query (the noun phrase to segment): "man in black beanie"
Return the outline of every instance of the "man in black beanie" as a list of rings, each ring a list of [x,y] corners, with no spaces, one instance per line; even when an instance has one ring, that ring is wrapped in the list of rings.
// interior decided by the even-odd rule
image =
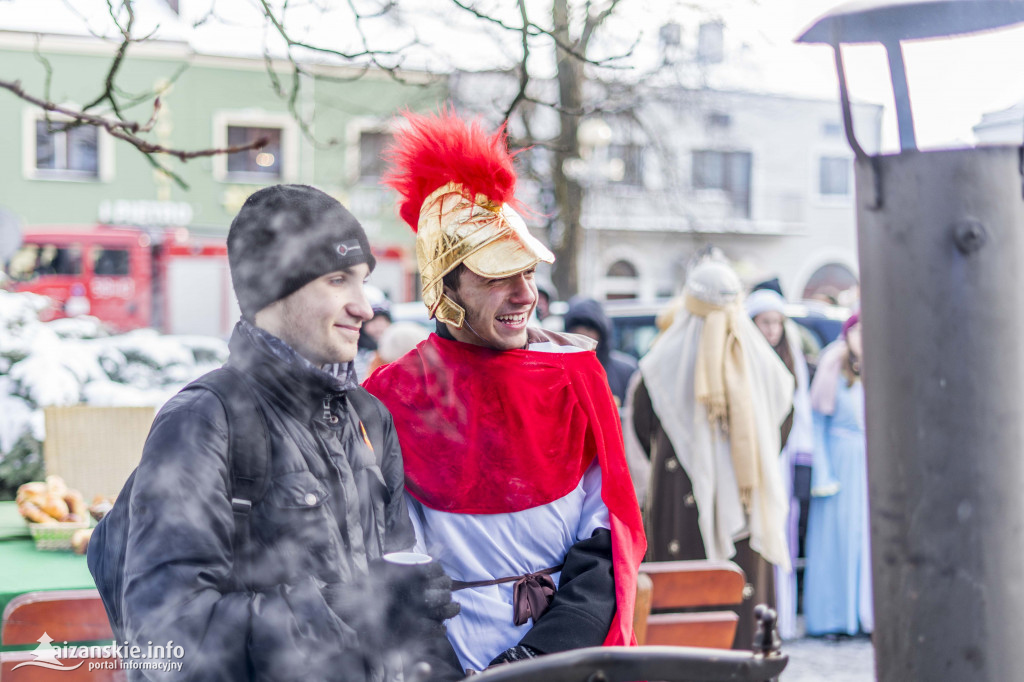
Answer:
[[[113,509],[102,553],[111,553],[118,513],[126,530],[120,592],[107,605],[116,634],[130,645],[172,641],[183,654],[175,680],[391,680],[419,661],[430,662],[434,679],[461,679],[459,663],[444,635],[443,621],[459,611],[451,600],[450,581],[436,562],[404,567],[383,561],[384,554],[411,549],[415,540],[403,493],[403,464],[391,417],[381,403],[356,385],[352,364],[362,323],[373,316],[362,288],[375,263],[367,238],[358,221],[337,200],[309,186],[281,185],[258,190],[246,202],[230,227],[228,247],[231,276],[243,316],[232,334],[228,364],[182,390],[162,408],[154,422],[138,468]],[[129,670],[130,679],[161,679],[169,673]],[[103,594],[102,569],[92,569]]]

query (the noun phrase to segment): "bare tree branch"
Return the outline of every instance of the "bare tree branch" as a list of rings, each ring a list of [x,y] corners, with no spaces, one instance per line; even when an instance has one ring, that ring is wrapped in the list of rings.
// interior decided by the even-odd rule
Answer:
[[[623,67],[613,64],[613,62],[628,58],[635,48],[635,44],[625,53],[597,60],[589,58],[585,55],[585,50],[580,49],[563,38],[557,30],[549,30],[533,22],[529,22],[524,29],[510,25],[497,18],[482,12],[460,0],[450,0],[454,5],[477,18],[494,24],[505,30],[517,33],[526,29],[531,37],[543,35],[549,37],[558,47],[578,60],[596,67],[611,69],[625,69],[630,67]]]
[[[152,90],[136,94],[132,94],[125,91],[115,85],[114,91],[118,96],[122,98],[120,105],[122,109],[134,107],[144,102],[163,96],[191,66],[187,62],[178,67],[176,71],[167,79],[165,84],[161,85],[158,90]],[[151,129],[144,126],[140,128],[140,132],[145,132]]]
[[[327,47],[293,39],[284,26],[282,18],[276,15],[267,0],[259,0],[264,16],[268,19],[275,30],[286,43],[289,48],[298,47],[314,52],[336,56],[348,61],[354,61],[362,57],[371,58],[378,55],[397,55],[401,50],[391,50],[381,51],[365,49],[360,52],[347,53]]]
[[[522,53],[522,57],[519,69],[519,88],[516,95],[508,106],[503,116],[503,120],[507,123],[512,114],[521,101],[526,97],[526,90],[530,80],[528,68],[528,61],[530,53],[529,40],[529,20],[525,0],[518,0],[518,4],[522,21],[521,37]]]
[[[47,100],[36,97],[26,92],[19,81],[12,82],[0,80],[0,87],[9,91],[19,98],[36,106],[47,113],[47,121],[53,126],[49,114],[54,113],[67,118],[68,122],[62,125],[61,129],[65,130],[78,125],[86,124],[105,129],[111,136],[129,143],[145,155],[150,163],[173,179],[184,189],[188,189],[188,185],[172,171],[161,165],[152,155],[161,154],[175,157],[184,162],[190,159],[253,150],[265,146],[269,141],[265,138],[260,138],[248,144],[217,148],[194,150],[183,150],[152,143],[138,136],[138,133],[148,131],[154,123],[160,107],[159,98],[155,98],[153,112],[149,120],[144,124],[134,121],[109,118],[59,105]]]
[[[250,143],[219,148],[212,148],[188,151],[165,147],[161,145],[148,142],[122,129],[115,128],[107,130],[111,135],[128,142],[146,154],[164,154],[175,157],[184,162],[192,159],[220,155],[225,155],[262,148],[270,141],[267,137],[261,137]]]
[[[592,17],[589,10],[590,2],[587,3],[587,18],[579,42],[581,49],[585,52],[595,31],[600,28],[605,21],[614,11],[621,0],[612,0],[606,8],[597,17]],[[634,48],[630,48],[630,52],[636,47],[634,42]]]
[[[394,51],[381,52],[370,50],[369,46],[369,42],[362,26],[363,19],[354,5],[352,0],[348,0],[349,6],[355,17],[355,25],[361,39],[363,46],[373,65],[386,71],[393,80],[406,85],[412,84],[402,76],[398,71],[401,61],[392,66],[387,66],[381,63],[377,57],[380,54],[400,54],[411,46],[411,44]]]
[[[322,140],[314,134],[312,120],[300,110],[300,97],[303,77],[324,81],[344,83],[357,80],[374,68],[387,74],[393,80],[404,85],[424,86],[428,83],[410,81],[400,73],[401,59],[392,64],[386,64],[379,58],[383,56],[399,56],[417,41],[392,50],[376,50],[371,47],[369,39],[363,27],[363,20],[383,17],[397,6],[390,0],[372,14],[362,14],[351,0],[347,3],[350,11],[355,19],[353,23],[362,45],[362,51],[348,53],[295,39],[285,28],[285,18],[289,4],[287,0],[281,6],[280,13],[275,13],[268,0],[259,0],[261,10],[276,33],[286,44],[286,57],[291,69],[291,81],[286,88],[275,70],[273,60],[268,51],[263,51],[266,69],[275,93],[284,100],[290,114],[299,126],[304,137],[319,148],[327,148],[339,144],[340,140],[333,138]],[[351,63],[356,72],[349,76],[340,76],[316,72],[309,69],[293,53],[296,48],[339,57]]]
[[[35,42],[34,53],[35,58],[39,61],[43,68],[45,73],[44,84],[44,97],[49,100],[52,82],[53,70],[50,62],[40,51],[41,36],[37,34]]]
[[[114,81],[126,55],[128,47],[132,41],[131,31],[134,23],[134,11],[130,0],[123,0],[122,5],[128,13],[128,19],[126,27],[121,25],[112,4],[111,0],[107,0],[108,8],[111,17],[114,21],[122,36],[122,40],[116,52],[110,67],[107,72],[104,83],[104,90],[96,99],[82,108],[83,111],[88,111],[105,101],[109,102],[114,113],[120,118],[124,118],[114,95]]]
[[[380,9],[376,12],[371,14],[361,14],[360,16],[364,19],[368,19],[381,18],[386,16],[395,10],[397,6],[396,2],[393,0],[389,0],[382,4]]]

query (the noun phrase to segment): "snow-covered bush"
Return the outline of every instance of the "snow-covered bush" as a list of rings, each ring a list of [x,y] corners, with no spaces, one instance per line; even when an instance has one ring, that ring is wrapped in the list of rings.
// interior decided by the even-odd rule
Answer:
[[[10,499],[18,485],[42,475],[43,406],[84,403],[105,406],[161,406],[188,382],[221,365],[228,356],[227,343],[212,337],[163,335],[150,328],[110,336],[98,319],[86,316],[41,323],[37,314],[47,306],[47,298],[28,293],[12,293],[0,290],[0,499]]]

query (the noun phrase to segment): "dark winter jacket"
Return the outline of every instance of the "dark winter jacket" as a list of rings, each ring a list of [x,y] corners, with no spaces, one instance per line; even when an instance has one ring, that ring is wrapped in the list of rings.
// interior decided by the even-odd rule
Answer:
[[[607,375],[613,395],[618,399],[620,405],[624,404],[626,391],[631,377],[638,368],[638,364],[635,358],[612,348],[612,323],[599,302],[593,299],[576,296],[569,301],[569,307],[564,317],[564,330],[570,331],[577,326],[586,326],[598,332],[599,336],[596,354]]]
[[[368,619],[379,618],[380,594],[365,594],[365,600],[353,600],[351,595],[367,590],[367,564],[387,552],[411,548],[415,541],[404,498],[402,460],[390,415],[376,399],[372,401],[384,426],[384,451],[373,452],[342,390],[362,390],[304,362],[282,342],[267,343],[267,335],[242,322],[231,338],[229,364],[246,373],[266,420],[270,442],[270,485],[265,498],[252,509],[250,547],[234,547],[226,412],[215,395],[203,389],[184,390],[163,406],[152,427],[132,489],[124,595],[125,628],[131,645],[172,641],[184,650],[183,671],[168,673],[145,672],[149,679],[228,680],[376,680],[385,673],[379,652],[362,640]]]

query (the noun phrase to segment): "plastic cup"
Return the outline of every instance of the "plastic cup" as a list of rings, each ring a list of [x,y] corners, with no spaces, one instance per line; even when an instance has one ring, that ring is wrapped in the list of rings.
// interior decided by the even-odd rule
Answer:
[[[392,552],[383,555],[383,559],[390,563],[398,565],[417,565],[430,563],[433,559],[429,555],[415,552]]]

